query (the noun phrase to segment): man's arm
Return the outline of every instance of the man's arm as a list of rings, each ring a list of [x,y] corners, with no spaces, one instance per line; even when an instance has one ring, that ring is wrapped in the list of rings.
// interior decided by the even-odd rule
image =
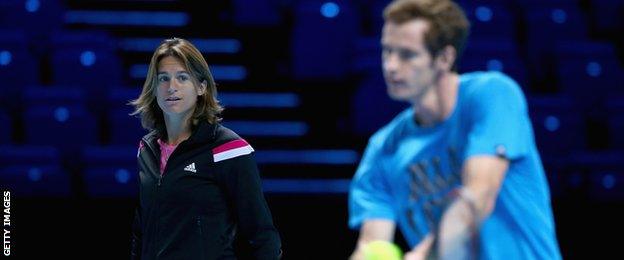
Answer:
[[[490,156],[472,156],[464,164],[462,171],[462,189],[459,196],[453,201],[445,212],[439,226],[437,246],[436,251],[440,259],[460,259],[471,258],[476,251],[478,235],[478,229],[482,221],[490,215],[494,208],[499,191],[506,172],[509,166],[509,160],[500,157]]]
[[[364,246],[368,243],[373,241],[380,240],[392,242],[394,238],[395,226],[395,222],[391,220],[375,219],[373,220],[368,220],[363,223],[360,229],[360,232],[356,247],[356,248],[350,257],[351,260],[357,260],[364,259],[363,250]]]

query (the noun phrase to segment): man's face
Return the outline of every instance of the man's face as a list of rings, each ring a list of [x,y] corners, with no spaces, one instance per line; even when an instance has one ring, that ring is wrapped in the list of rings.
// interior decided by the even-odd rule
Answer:
[[[382,66],[389,96],[394,100],[412,102],[410,103],[418,102],[423,95],[429,90],[434,83],[439,71],[435,68],[432,55],[429,52],[425,44],[425,33],[428,29],[429,25],[425,20],[419,19],[415,19],[401,24],[390,22],[386,22],[383,28],[381,41],[382,47]]]

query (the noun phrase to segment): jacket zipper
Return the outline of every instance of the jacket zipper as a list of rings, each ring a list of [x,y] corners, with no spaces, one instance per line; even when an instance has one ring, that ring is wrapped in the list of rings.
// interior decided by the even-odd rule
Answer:
[[[171,165],[171,162],[173,162],[172,158],[174,158],[174,155],[177,154],[181,147],[186,141],[186,140],[180,143],[170,155],[164,168],[162,173],[159,175],[158,184],[157,184],[159,188],[162,184],[162,181],[166,172],[167,172]]]
[[[169,157],[168,161],[163,172],[159,174],[158,180],[157,183],[157,187],[161,187],[162,185],[162,181],[166,172],[171,164],[174,153],[175,154],[179,151],[181,147],[188,140],[185,140],[181,142]],[[151,143],[144,139],[142,139],[150,149],[155,158],[156,157],[157,157],[154,149],[151,145]],[[157,160],[155,161],[160,162],[160,158],[156,158]]]
[[[167,171],[169,167],[171,160],[183,143],[187,141],[186,140],[182,142],[181,142],[171,155],[170,154],[169,160],[165,168],[161,174],[159,170],[159,165],[157,165],[157,171],[159,174],[157,184],[157,188],[159,188],[162,186],[162,182],[164,175]],[[145,145],[150,151],[154,158],[155,162],[159,163],[161,159],[157,155],[156,151],[150,142],[144,138],[142,138],[142,140],[145,144]],[[157,223],[154,229],[157,235],[159,231],[159,227]],[[200,227],[200,233],[201,231],[201,220],[202,219],[198,218],[198,224]],[[157,240],[155,243],[157,246],[159,243]]]

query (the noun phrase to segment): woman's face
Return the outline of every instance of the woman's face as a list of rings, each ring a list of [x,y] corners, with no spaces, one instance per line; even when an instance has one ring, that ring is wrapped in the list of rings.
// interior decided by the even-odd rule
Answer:
[[[165,117],[174,117],[187,118],[193,113],[198,97],[204,94],[205,88],[201,85],[196,85],[197,80],[192,78],[192,75],[185,68],[182,62],[179,59],[169,56],[162,59],[158,64],[157,77],[157,87],[156,92],[158,105],[165,114]]]

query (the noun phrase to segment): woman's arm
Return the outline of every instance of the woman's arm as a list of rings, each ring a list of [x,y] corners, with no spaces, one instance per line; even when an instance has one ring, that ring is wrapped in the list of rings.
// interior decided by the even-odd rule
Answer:
[[[227,160],[223,162],[229,164],[224,173],[225,186],[231,205],[234,211],[240,233],[252,249],[254,258],[259,259],[278,259],[281,254],[281,243],[279,234],[273,224],[272,217],[261,188],[261,182],[256,163],[253,158],[253,154],[246,155]]]

